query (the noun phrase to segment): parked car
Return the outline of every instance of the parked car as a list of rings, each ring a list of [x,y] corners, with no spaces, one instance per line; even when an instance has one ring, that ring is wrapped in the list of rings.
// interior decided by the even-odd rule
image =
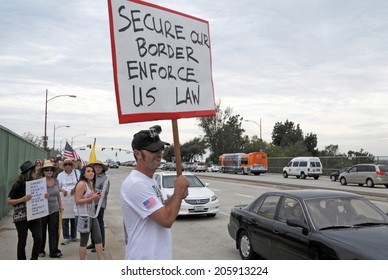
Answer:
[[[187,172],[181,173],[186,176],[190,184],[188,189],[189,195],[182,201],[180,209],[178,215],[205,215],[213,217],[218,213],[219,209],[219,201],[217,196],[212,190],[208,188],[208,184],[203,183],[198,177],[191,173]],[[161,191],[163,201],[166,201],[173,194],[174,190],[174,180],[176,177],[176,172],[156,172],[153,177],[156,181]]]
[[[367,187],[373,187],[376,185],[383,185],[388,188],[388,165],[378,164],[359,164],[353,166],[346,171],[341,173],[339,176],[339,180],[341,185],[354,184],[358,184],[358,186],[362,186],[366,184]]]
[[[320,159],[317,157],[296,157],[291,160],[283,169],[283,177],[286,178],[291,175],[292,176],[296,176],[296,178],[299,178],[304,179],[307,177],[312,177],[317,180],[322,173],[322,165]]]
[[[207,168],[208,167],[204,164],[206,163],[196,162],[192,165],[191,170],[193,172],[206,172]]]
[[[109,163],[108,166],[110,168],[117,168],[118,169],[119,168],[119,164],[116,162],[113,161]]]
[[[366,259],[372,259],[379,260],[388,259],[388,216],[379,208],[362,196],[348,192],[314,189],[306,190],[288,190],[265,193],[246,206],[237,206],[232,208],[228,228],[229,235],[234,239],[242,259],[253,259],[257,255],[266,259]]]
[[[334,170],[330,175],[331,182],[332,180],[333,182],[337,181],[340,174],[340,173],[344,172],[350,168],[348,167],[344,167],[346,168],[338,169]]]

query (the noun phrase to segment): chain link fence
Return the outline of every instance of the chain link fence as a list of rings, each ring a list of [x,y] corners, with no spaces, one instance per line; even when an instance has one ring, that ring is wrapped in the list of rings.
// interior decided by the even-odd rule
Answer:
[[[388,164],[388,156],[356,157],[351,158],[347,157],[338,156],[336,157],[320,157],[321,162],[323,166],[323,175],[329,176],[334,170],[352,166],[356,164],[371,163],[384,164]],[[268,171],[272,173],[282,173],[285,166],[290,162],[293,157],[269,157],[268,160],[269,169]]]

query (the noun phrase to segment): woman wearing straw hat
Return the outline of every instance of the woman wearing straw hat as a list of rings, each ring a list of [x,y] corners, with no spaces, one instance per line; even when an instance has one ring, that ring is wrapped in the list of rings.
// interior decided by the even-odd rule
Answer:
[[[7,203],[13,206],[14,210],[13,214],[13,218],[17,231],[18,238],[17,249],[17,260],[27,260],[25,249],[29,230],[31,231],[33,239],[33,243],[31,255],[31,260],[37,260],[42,239],[41,224],[41,219],[36,219],[27,221],[27,211],[26,202],[32,199],[31,194],[26,195],[26,182],[28,181],[35,180],[37,176],[35,167],[36,165],[30,161],[25,161],[20,167],[21,173],[18,179],[12,188],[8,196]]]
[[[45,257],[46,233],[48,228],[49,250],[50,254],[49,254],[51,258],[58,258],[62,256],[61,252],[58,248],[59,238],[58,234],[59,230],[59,213],[63,210],[61,200],[59,189],[59,184],[58,180],[54,177],[55,171],[55,167],[50,160],[45,160],[41,169],[42,176],[46,178],[47,194],[49,215],[41,218],[42,228],[42,242],[39,255],[41,257]]]

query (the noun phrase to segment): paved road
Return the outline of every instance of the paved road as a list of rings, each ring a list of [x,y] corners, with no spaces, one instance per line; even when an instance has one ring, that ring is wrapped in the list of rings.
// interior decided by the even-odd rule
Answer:
[[[346,186],[342,186],[337,182],[332,182],[327,178],[322,178],[318,180],[308,179],[304,180],[290,178],[286,179],[277,174],[266,174],[258,176],[248,176],[229,174],[197,173],[204,181],[210,183],[210,188],[214,190],[220,199],[220,213],[215,217],[179,217],[172,228],[173,238],[173,258],[179,260],[199,260],[203,259],[214,260],[236,260],[240,259],[238,252],[235,248],[233,240],[229,236],[227,231],[230,209],[235,205],[248,203],[265,191],[273,190],[277,188],[293,188],[298,187],[321,188],[329,188],[366,193],[368,197],[387,213],[388,205],[386,196],[388,191],[385,187],[379,187],[372,189]],[[111,182],[111,188],[108,201],[108,206],[105,213],[106,229],[108,238],[105,253],[106,259],[123,259],[124,253],[124,235],[119,194],[121,183],[129,173],[131,169],[126,167],[121,167],[117,169],[111,169],[107,172]],[[0,259],[16,259],[16,231],[9,214],[0,223],[0,240],[1,246]],[[72,243],[61,248],[64,254],[64,259],[78,259],[78,243]],[[95,259],[95,254],[89,253],[89,259]]]

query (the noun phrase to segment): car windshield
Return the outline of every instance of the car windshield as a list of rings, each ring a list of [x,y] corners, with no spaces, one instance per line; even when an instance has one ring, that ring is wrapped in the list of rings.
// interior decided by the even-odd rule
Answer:
[[[305,201],[309,213],[313,223],[318,230],[336,227],[346,227],[359,226],[383,223],[384,224],[388,223],[387,216],[375,206],[367,200],[361,197],[340,197],[338,198],[328,198],[310,199]]]
[[[204,187],[203,183],[195,176],[191,175],[185,175],[189,182],[189,186],[190,188],[194,187],[197,188]],[[176,177],[176,175],[173,175],[169,176],[163,176],[163,187],[166,188],[174,188],[174,180]]]

